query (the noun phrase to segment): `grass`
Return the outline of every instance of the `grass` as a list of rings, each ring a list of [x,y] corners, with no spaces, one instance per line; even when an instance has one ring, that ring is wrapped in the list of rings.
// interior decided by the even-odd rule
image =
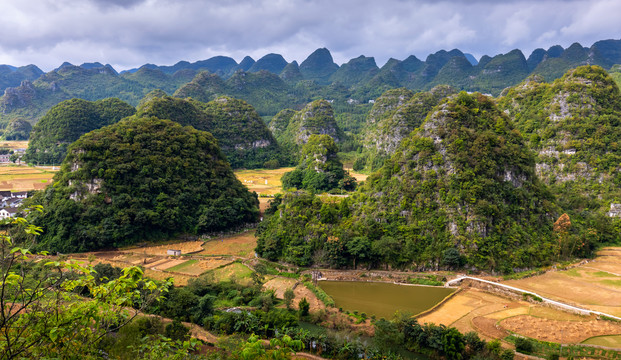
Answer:
[[[606,336],[599,336],[587,339],[582,343],[584,344],[595,345],[609,347],[617,348],[621,348],[621,335],[610,335]]]
[[[189,260],[187,261],[170,268],[166,269],[166,271],[178,272],[182,272],[182,270],[183,270],[199,262],[197,261],[199,260],[192,259],[194,260]]]
[[[334,307],[335,303],[333,299],[322,289],[314,285],[309,281],[307,281],[303,283],[305,287],[315,294],[319,300],[323,302],[327,307]]]
[[[601,283],[614,286],[621,286],[621,280],[602,280]]]
[[[226,266],[212,270],[211,272],[214,276],[214,280],[219,282],[228,281],[238,281],[243,284],[248,284],[252,281],[251,278],[251,274],[254,272],[244,265],[239,262],[235,262]]]
[[[608,272],[602,271],[598,271],[596,272],[591,275],[598,277],[615,277],[617,276]]]

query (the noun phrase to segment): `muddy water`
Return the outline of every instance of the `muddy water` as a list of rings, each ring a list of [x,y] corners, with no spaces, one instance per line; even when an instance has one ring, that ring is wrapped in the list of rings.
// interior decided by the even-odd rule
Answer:
[[[359,282],[329,281],[321,281],[317,284],[334,299],[336,306],[344,310],[364,312],[369,315],[374,315],[378,318],[383,317],[389,319],[394,315],[395,311],[406,312],[417,314],[432,307],[455,290],[441,287],[411,286],[398,285],[389,283]]]

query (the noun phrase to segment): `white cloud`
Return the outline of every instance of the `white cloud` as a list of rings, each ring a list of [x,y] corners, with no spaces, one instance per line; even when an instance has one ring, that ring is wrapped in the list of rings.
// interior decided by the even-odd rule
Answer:
[[[257,59],[270,52],[280,53],[289,61],[302,61],[319,46],[329,48],[338,64],[360,55],[374,56],[380,66],[390,57],[401,59],[413,54],[422,59],[433,52],[455,48],[480,56],[484,54],[493,55],[520,48],[526,55],[535,48],[559,44],[566,46],[578,40],[586,47],[603,38],[618,38],[621,30],[617,14],[621,13],[621,2],[614,0],[498,1],[484,0],[473,1],[331,0],[185,0],[31,0],[6,2],[0,15],[0,63],[19,65],[34,63],[49,71],[65,60],[74,63],[93,61],[112,64],[119,69],[139,66],[144,63],[173,64],[180,60],[195,61],[217,55],[229,55],[239,61],[247,54]]]

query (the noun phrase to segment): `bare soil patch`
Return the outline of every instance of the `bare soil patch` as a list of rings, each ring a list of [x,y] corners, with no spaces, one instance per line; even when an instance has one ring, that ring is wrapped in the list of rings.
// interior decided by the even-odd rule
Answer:
[[[607,307],[613,312],[621,311],[621,285],[621,277],[614,274],[621,274],[621,248],[606,248],[598,253],[598,258],[569,270],[549,272],[542,275],[524,279],[508,281],[504,283],[536,292],[544,296],[567,303],[585,307],[595,310],[602,306]]]
[[[540,340],[559,343],[579,343],[593,336],[617,334],[621,334],[621,325],[609,321],[599,320],[577,321],[561,321],[557,320],[540,318],[526,315],[521,315],[509,318],[500,321],[501,326],[511,331],[533,338]]]
[[[508,332],[496,324],[496,320],[486,317],[480,316],[472,319],[472,322],[478,331],[489,337],[502,339],[508,335]]]

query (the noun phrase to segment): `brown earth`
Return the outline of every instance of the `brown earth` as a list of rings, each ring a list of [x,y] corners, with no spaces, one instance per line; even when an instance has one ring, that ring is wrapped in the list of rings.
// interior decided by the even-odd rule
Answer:
[[[247,230],[241,233],[233,235],[229,235],[207,241],[203,245],[201,251],[196,253],[199,255],[228,255],[252,258],[254,257],[254,251],[257,241],[255,235],[255,229],[251,230]]]
[[[563,321],[541,318],[525,315],[520,315],[502,320],[500,323],[502,327],[516,333],[540,340],[559,343],[579,343],[594,336],[605,335],[621,334],[621,325],[608,321],[593,319],[586,321]]]

